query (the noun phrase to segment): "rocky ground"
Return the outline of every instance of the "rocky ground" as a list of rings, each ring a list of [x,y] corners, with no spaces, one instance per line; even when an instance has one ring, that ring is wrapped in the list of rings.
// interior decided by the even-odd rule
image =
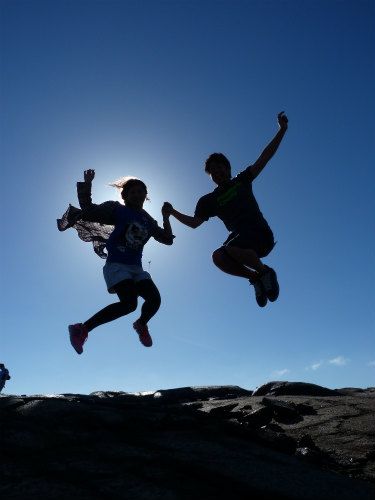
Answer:
[[[152,391],[146,393],[98,392],[87,395],[73,394],[21,396],[0,394],[1,457],[0,466],[0,498],[4,500],[18,499],[31,500],[113,500],[117,499],[208,500],[258,500],[373,500],[375,491],[375,456],[374,389],[350,389],[332,390],[311,384],[286,382],[270,382],[251,392],[235,386],[197,387]]]

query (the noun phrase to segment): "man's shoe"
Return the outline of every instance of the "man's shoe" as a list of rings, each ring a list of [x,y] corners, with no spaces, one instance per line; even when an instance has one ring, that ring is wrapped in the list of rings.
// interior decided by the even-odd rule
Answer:
[[[276,273],[273,269],[265,265],[265,271],[260,275],[260,280],[263,286],[268,299],[272,302],[276,301],[279,295],[279,286]]]
[[[88,332],[85,326],[81,323],[78,323],[73,325],[69,325],[68,330],[69,328],[70,340],[71,344],[78,354],[82,354],[83,350],[83,345],[86,341],[88,336]]]
[[[152,339],[149,333],[147,325],[141,325],[138,319],[133,325],[133,327],[137,332],[139,336],[140,342],[146,347],[151,347],[152,345]]]
[[[267,303],[267,295],[260,279],[259,279],[253,283],[249,282],[254,286],[255,291],[255,295],[257,304],[261,307],[264,307]]]

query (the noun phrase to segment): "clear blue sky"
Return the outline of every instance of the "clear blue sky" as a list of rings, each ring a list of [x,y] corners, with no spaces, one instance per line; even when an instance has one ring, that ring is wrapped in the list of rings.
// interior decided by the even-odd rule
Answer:
[[[1,359],[13,375],[4,392],[16,394],[61,393],[87,393],[97,390],[140,391],[196,385],[236,384],[249,390],[271,380],[304,381],[330,387],[369,387],[374,381],[374,7],[372,0],[247,0],[189,1],[1,0],[1,239]],[[281,291],[278,301],[260,310],[248,281],[222,274],[211,262],[211,252],[225,240],[228,233],[220,220],[211,220],[193,231],[171,218],[176,239],[172,248],[150,241],[144,250],[144,267],[149,269],[162,295],[162,308],[149,324],[155,346],[144,349],[132,328],[136,313],[96,329],[79,357],[69,343],[67,325],[85,320],[114,299],[107,293],[102,275],[103,261],[71,230],[59,234],[55,223],[70,203],[76,204],[76,182],[87,168],[97,171],[93,189],[94,202],[117,199],[117,192],[105,184],[125,175],[136,175],[148,185],[151,201],[144,206],[161,223],[160,208],[168,200],[179,210],[192,215],[198,198],[216,187],[203,171],[205,157],[218,150],[230,159],[234,175],[253,162],[277,131],[277,112],[286,111],[290,127],[276,155],[254,183],[254,194],[279,243],[264,262],[277,270]]]

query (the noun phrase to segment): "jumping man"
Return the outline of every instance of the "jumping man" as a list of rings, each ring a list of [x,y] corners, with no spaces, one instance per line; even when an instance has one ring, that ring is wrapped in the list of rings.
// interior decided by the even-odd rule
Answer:
[[[276,272],[271,268],[262,263],[260,259],[268,255],[275,245],[274,236],[267,222],[261,212],[252,191],[252,183],[276,152],[283,138],[288,127],[288,119],[282,111],[278,116],[279,131],[263,151],[257,160],[232,179],[230,161],[221,153],[212,153],[205,162],[205,171],[217,186],[214,191],[200,198],[197,203],[194,216],[190,216],[177,211],[170,203],[165,203],[163,208],[183,224],[195,229],[211,217],[219,217],[224,223],[230,234],[222,246],[213,252],[212,257],[214,264],[225,273],[248,279],[255,289],[256,301],[260,307],[264,307],[268,300],[272,302],[278,298],[279,288]]]

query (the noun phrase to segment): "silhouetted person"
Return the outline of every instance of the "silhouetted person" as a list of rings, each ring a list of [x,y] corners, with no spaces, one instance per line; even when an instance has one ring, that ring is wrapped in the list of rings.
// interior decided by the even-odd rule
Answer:
[[[10,380],[11,377],[10,377],[8,369],[6,369],[4,364],[2,363],[0,363],[0,393],[1,393],[5,385],[6,381]]]
[[[147,196],[147,187],[140,179],[132,178],[121,179],[111,185],[121,189],[121,195],[124,203],[108,201],[96,206],[91,200],[91,183],[95,175],[94,170],[88,170],[84,172],[84,182],[77,183],[78,198],[82,211],[71,206],[58,222],[58,228],[62,231],[70,227],[77,229],[79,236],[85,241],[93,241],[95,252],[106,260],[103,272],[109,293],[116,293],[120,301],[110,304],[83,323],[69,325],[70,342],[78,354],[83,353],[83,345],[90,331],[99,326],[128,314],[136,310],[139,296],[144,299],[140,317],[133,325],[142,344],[147,347],[153,345],[147,324],[159,309],[161,300],[159,292],[150,275],[142,266],[142,257],[143,247],[151,237],[161,243],[172,245],[173,237],[168,215],[163,208],[163,228],[159,227],[156,221],[142,208]],[[107,248],[108,255],[103,253],[103,247]]]
[[[279,297],[279,286],[276,273],[273,269],[263,264],[260,259],[268,255],[275,245],[274,236],[267,222],[261,212],[252,191],[252,182],[260,173],[275,153],[288,127],[288,119],[282,111],[278,116],[279,131],[254,163],[232,179],[230,161],[221,153],[212,153],[205,162],[205,171],[217,186],[214,191],[200,198],[196,206],[194,217],[179,212],[169,203],[164,203],[164,208],[180,222],[192,228],[196,228],[211,217],[219,217],[231,233],[222,246],[214,251],[212,255],[213,262],[218,268],[226,273],[248,279],[255,289],[256,300],[259,306],[263,307],[267,304],[267,300],[274,301]]]

